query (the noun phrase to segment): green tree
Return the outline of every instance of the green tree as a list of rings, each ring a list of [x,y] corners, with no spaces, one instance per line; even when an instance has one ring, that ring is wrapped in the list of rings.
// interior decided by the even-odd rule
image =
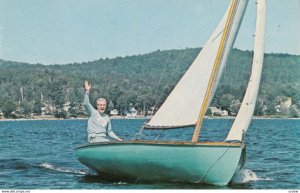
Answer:
[[[220,102],[220,106],[222,110],[228,110],[226,111],[231,112],[231,108],[230,107],[233,100],[234,102],[235,98],[232,94],[226,94],[222,96]]]
[[[17,108],[17,104],[10,100],[9,100],[5,102],[4,103],[2,107],[2,112],[3,112],[5,117],[12,117],[12,112],[16,110]]]

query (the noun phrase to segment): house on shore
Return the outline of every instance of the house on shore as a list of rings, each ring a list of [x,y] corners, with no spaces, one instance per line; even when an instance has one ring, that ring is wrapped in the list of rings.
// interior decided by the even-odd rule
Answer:
[[[208,109],[210,110],[211,114],[211,116],[228,116],[228,111],[219,109],[216,107],[209,107]]]

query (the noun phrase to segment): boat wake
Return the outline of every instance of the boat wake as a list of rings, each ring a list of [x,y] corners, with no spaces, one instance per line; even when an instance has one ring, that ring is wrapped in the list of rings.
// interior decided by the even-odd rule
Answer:
[[[79,169],[70,168],[62,167],[58,167],[46,162],[39,165],[39,167],[41,167],[45,169],[52,170],[65,173],[69,173],[78,174],[85,175],[89,174],[89,172]]]
[[[248,169],[242,169],[238,171],[237,171],[233,178],[231,182],[233,184],[238,184],[250,182],[255,181],[271,181],[274,179],[268,178],[263,178],[259,177],[252,171]]]

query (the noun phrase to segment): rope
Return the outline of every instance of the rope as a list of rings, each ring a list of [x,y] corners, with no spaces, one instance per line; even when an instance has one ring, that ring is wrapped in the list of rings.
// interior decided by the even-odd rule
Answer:
[[[229,144],[226,149],[221,155],[208,169],[205,174],[200,180],[199,182],[202,183],[203,179],[205,178],[212,167],[223,157],[228,150],[229,148]]]
[[[160,136],[165,130],[161,130],[159,134],[156,136],[155,141],[157,141]]]
[[[143,133],[144,127],[143,125],[131,140],[140,140],[141,137]]]
[[[156,101],[157,95],[159,89],[160,83],[161,85],[162,78],[166,70],[166,65],[170,63],[171,54],[169,54],[167,59],[164,65],[164,67],[160,75],[160,77],[156,86],[156,88],[154,94],[153,99],[155,102],[154,106],[157,106],[158,102]],[[140,129],[135,135],[132,139],[132,140],[136,140],[140,139],[140,138],[142,135],[144,128],[145,123],[146,125],[146,120],[143,125]],[[179,57],[179,58],[181,61],[182,64],[182,58],[186,55],[187,51],[185,50],[184,50]],[[179,65],[177,65],[177,67],[173,69],[172,75],[173,77],[176,71],[179,67]],[[159,137],[158,135],[157,139]]]
[[[169,63],[170,56],[171,55],[169,55],[164,65],[164,67],[161,73],[157,84],[156,87],[153,98],[156,107],[157,103],[156,98],[159,87],[160,86],[163,75],[165,72],[168,61]]]
[[[157,106],[158,105],[158,101],[156,101],[157,95],[159,89],[160,83],[161,85],[162,78],[165,73],[167,64],[170,64],[171,58],[171,54],[169,54],[167,59],[164,65],[164,67],[160,75],[160,77],[154,93],[153,99],[155,102],[154,106]],[[182,63],[182,59],[186,54],[187,51],[185,49],[184,52],[183,50],[178,58],[179,62]],[[179,65],[177,65],[176,68],[173,68],[172,72],[169,77],[173,77],[176,71],[179,67]],[[171,79],[167,79],[170,81],[171,81]]]

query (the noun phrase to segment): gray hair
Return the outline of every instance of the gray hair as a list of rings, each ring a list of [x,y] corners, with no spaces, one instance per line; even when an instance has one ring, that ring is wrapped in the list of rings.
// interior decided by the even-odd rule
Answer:
[[[104,101],[106,104],[107,102],[105,98],[100,98],[98,99],[97,99],[96,103],[102,101]]]

